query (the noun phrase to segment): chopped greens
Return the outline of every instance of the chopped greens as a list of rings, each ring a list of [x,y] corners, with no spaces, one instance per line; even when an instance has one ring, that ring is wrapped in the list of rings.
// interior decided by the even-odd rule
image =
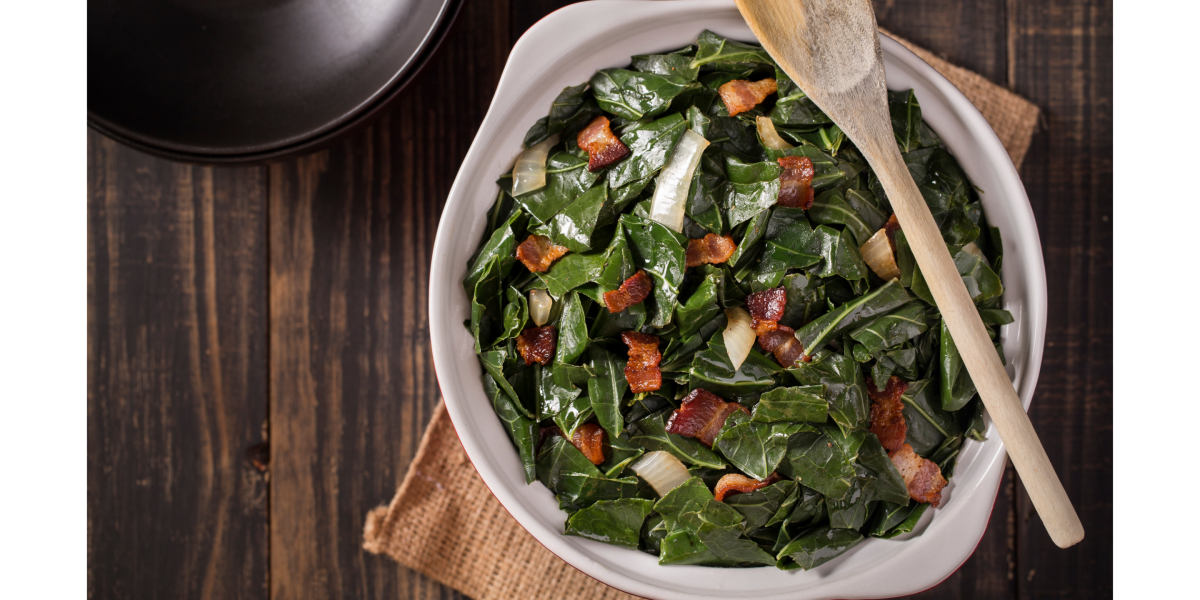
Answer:
[[[899,277],[884,281],[864,262],[860,247],[884,228],[893,212],[880,183],[853,144],[760,47],[704,32],[693,46],[632,57],[630,66],[599,71],[589,81],[564,89],[524,138],[525,147],[557,138],[546,157],[546,184],[513,197],[511,177],[502,175],[486,231],[462,281],[471,305],[467,321],[483,370],[483,387],[515,448],[527,482],[540,481],[568,514],[563,533],[650,553],[662,564],[815,569],[869,538],[891,538],[912,532],[931,504],[920,502],[891,456],[902,443],[949,478],[964,443],[985,439],[986,425],[980,399],[901,230],[887,230]],[[897,144],[934,217],[957,267],[1000,353],[1000,330],[1014,318],[1001,307],[1001,232],[987,224],[976,188],[925,122],[913,91],[889,92],[890,115]],[[660,174],[689,129],[709,142],[690,181],[673,180],[686,204],[682,227],[651,219],[651,204]],[[778,89],[755,107],[730,114],[721,87],[774,78]],[[687,480],[660,496],[634,472],[638,460],[654,458]],[[757,340],[744,358],[745,336],[725,344],[726,323],[746,323],[740,310],[752,313]],[[798,163],[804,165],[809,203],[781,203]],[[767,148],[758,138],[755,118],[769,119],[790,148]],[[522,255],[530,246],[555,249],[557,259],[533,273]],[[904,433],[878,430],[872,413],[887,400]],[[592,161],[596,148],[622,150],[618,160]],[[580,135],[603,118],[600,143]],[[783,303],[766,318],[761,298]],[[897,378],[904,387],[888,400],[884,392]],[[549,341],[553,347],[532,352],[528,345]]]

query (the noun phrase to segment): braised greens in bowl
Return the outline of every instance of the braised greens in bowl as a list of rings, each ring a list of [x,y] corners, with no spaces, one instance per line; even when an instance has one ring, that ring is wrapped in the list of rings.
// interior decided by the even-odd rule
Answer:
[[[512,172],[501,177],[482,243],[471,260],[463,284],[472,305],[468,326],[484,369],[484,388],[520,456],[527,481],[545,484],[569,514],[564,533],[649,552],[663,564],[813,568],[871,537],[891,538],[910,532],[929,506],[937,506],[965,440],[984,438],[982,406],[876,178],[852,144],[759,47],[703,33],[696,44],[667,54],[635,56],[629,68],[600,70],[587,82],[562,90],[547,116],[531,126]],[[897,142],[993,338],[1013,318],[1000,308],[1000,232],[987,225],[976,191],[933,131],[922,123],[919,104],[910,91],[889,95]]]

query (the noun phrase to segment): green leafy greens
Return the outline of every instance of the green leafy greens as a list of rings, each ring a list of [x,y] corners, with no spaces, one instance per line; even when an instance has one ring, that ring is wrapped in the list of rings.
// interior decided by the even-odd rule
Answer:
[[[815,569],[869,538],[892,538],[914,531],[929,506],[911,499],[904,480],[872,428],[871,389],[884,389],[893,375],[908,384],[900,396],[908,446],[950,476],[965,442],[985,439],[983,406],[901,229],[893,233],[900,278],[884,281],[867,267],[859,248],[886,224],[892,211],[881,185],[852,142],[773,61],[763,48],[704,31],[693,46],[632,57],[630,66],[600,70],[589,81],[563,89],[523,139],[525,148],[559,135],[547,158],[545,186],[513,197],[511,176],[503,175],[480,243],[461,282],[470,307],[465,322],[481,364],[483,390],[515,448],[525,480],[545,485],[568,514],[563,533],[654,554],[661,564]],[[889,111],[897,145],[933,215],[960,275],[1000,351],[1001,328],[1014,320],[1002,306],[1000,230],[988,225],[975,187],[923,118],[915,93],[889,92]],[[791,328],[804,353],[788,366],[756,343],[736,369],[725,341],[726,310],[746,306],[748,295],[774,288],[787,293],[781,325]],[[680,197],[685,215],[681,232],[650,218],[660,177],[688,130],[710,142]],[[700,389],[741,405],[717,427],[711,446],[670,426],[685,396]],[[658,336],[662,382],[657,390],[634,393],[625,372],[632,362],[621,334],[630,330]],[[575,137],[580,129],[603,114],[629,155],[593,172]],[[813,163],[815,200],[808,210],[778,206],[783,156],[805,156]],[[687,467],[689,479],[661,496],[630,467],[655,450],[668,453]],[[716,89],[730,81],[775,78],[779,91],[748,112],[731,117]],[[545,271],[532,273],[516,260],[516,248],[531,235],[543,235],[568,251]],[[711,233],[732,238],[737,248],[723,263],[686,267],[688,242]],[[555,329],[555,348],[546,364],[523,361],[519,340],[537,318]],[[603,298],[640,270],[650,278],[653,290],[643,301],[613,314]],[[792,149],[764,148],[756,132],[755,118],[768,117]],[[603,437],[596,465],[571,439],[587,432]],[[761,481],[753,491],[716,493],[727,477]],[[552,297],[549,312],[529,299],[536,288]]]

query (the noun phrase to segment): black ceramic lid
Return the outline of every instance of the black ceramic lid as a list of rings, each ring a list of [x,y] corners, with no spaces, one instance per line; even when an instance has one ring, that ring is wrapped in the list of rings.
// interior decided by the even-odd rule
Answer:
[[[330,136],[379,104],[422,64],[430,48],[439,42],[458,7],[458,0],[122,0],[89,3],[88,62],[88,121],[95,129],[142,149],[162,155],[203,162],[237,162],[275,156]]]

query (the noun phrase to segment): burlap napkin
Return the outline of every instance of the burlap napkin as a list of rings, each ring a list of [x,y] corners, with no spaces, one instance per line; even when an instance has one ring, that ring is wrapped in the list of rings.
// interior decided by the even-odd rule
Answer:
[[[568,565],[543,547],[508,514],[483,483],[462,449],[444,405],[439,404],[410,468],[389,506],[373,509],[366,519],[363,548],[370,552],[387,554],[402,564],[478,600],[522,598],[532,600],[570,597],[582,599],[615,599],[632,597],[594,580]],[[893,35],[896,39],[942,73],[974,103],[1000,138],[1015,165],[1020,166],[1036,126],[1039,111],[1035,105],[974,73],[951,64]]]

